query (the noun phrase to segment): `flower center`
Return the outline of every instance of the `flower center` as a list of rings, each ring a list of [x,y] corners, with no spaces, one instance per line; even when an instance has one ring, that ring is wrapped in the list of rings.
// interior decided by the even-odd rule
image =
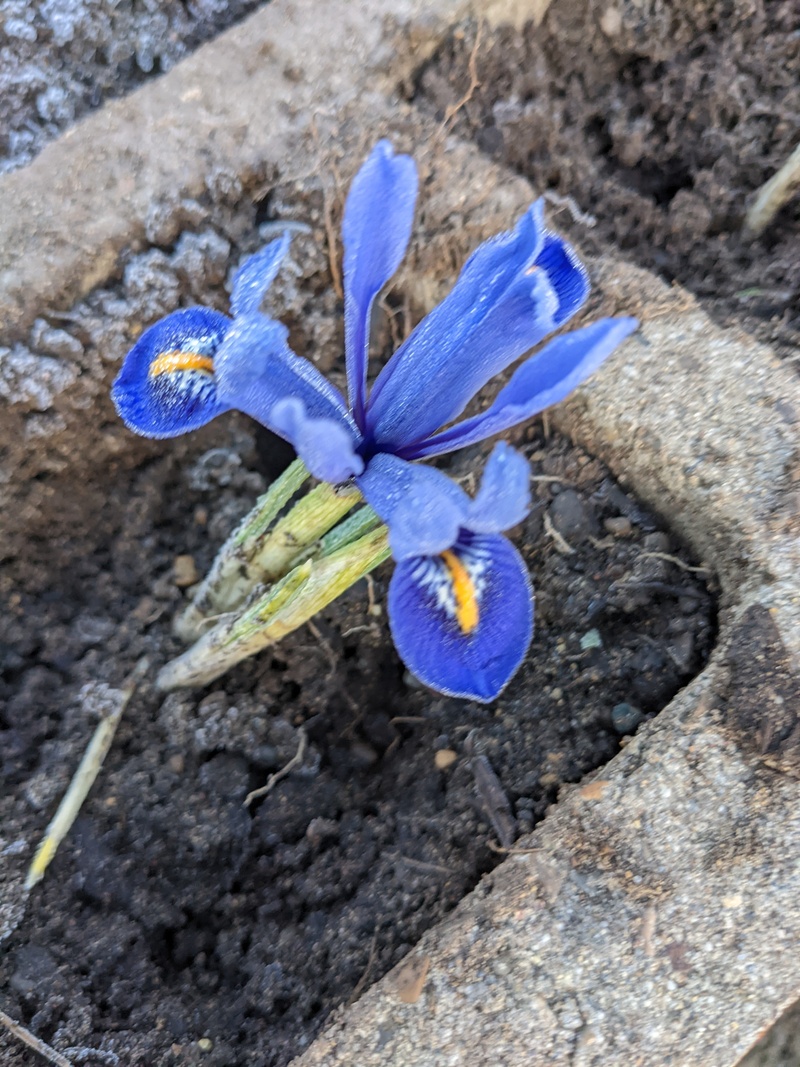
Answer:
[[[447,550],[441,553],[441,558],[449,573],[452,584],[455,602],[456,618],[462,633],[469,634],[477,627],[479,620],[479,612],[477,592],[474,582],[467,569],[455,553],[451,550]]]
[[[149,368],[149,377],[154,378],[166,373],[172,373],[178,371],[197,371],[213,375],[213,358],[195,352],[176,350],[172,350],[159,354],[152,362]]]

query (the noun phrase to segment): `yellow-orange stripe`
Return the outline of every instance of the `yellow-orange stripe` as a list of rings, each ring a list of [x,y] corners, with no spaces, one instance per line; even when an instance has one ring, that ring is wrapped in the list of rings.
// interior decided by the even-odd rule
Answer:
[[[440,554],[443,561],[449,572],[453,585],[453,589],[456,608],[456,617],[462,633],[469,634],[475,629],[479,621],[479,610],[475,586],[466,568],[456,554],[449,549]]]
[[[150,364],[149,375],[155,377],[165,373],[169,373],[177,371],[199,371],[213,374],[213,358],[196,353],[175,350],[162,353]]]

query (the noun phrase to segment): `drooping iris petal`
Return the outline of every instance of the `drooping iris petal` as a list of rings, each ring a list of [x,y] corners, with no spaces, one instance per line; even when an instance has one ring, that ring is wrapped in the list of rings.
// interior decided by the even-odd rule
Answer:
[[[231,310],[235,316],[248,315],[258,313],[264,295],[274,280],[290,245],[290,236],[287,232],[248,258],[234,275],[231,299]]]
[[[476,533],[498,533],[518,524],[524,519],[530,508],[530,468],[527,460],[505,442],[500,441],[494,448],[485,466],[479,489],[469,506],[467,524],[469,530]]]
[[[356,481],[365,498],[388,527],[390,544],[395,560],[403,560],[413,556],[435,554],[445,550],[454,543],[465,520],[470,501],[465,492],[442,472],[430,467],[412,465],[390,454],[382,453],[371,458],[364,472]]]
[[[478,389],[548,335],[585,297],[588,288],[584,269],[561,239],[543,231],[541,200],[536,202],[520,219],[515,229],[484,242],[468,259],[451,293],[423,320],[387,364],[375,383],[368,405],[366,436],[386,450],[396,450],[425,438],[458,416]]]
[[[310,418],[302,401],[294,397],[287,397],[273,406],[270,415],[270,428],[291,443],[312,474],[321,480],[340,485],[364,470],[364,462],[355,450],[356,438],[351,428],[343,425],[340,421],[325,417]]]
[[[226,316],[211,309],[198,307],[178,310],[146,330],[127,355],[110,393],[120,416],[129,428],[145,436],[156,438],[169,438],[198,428],[233,406],[218,395],[215,356],[232,323]]]
[[[464,535],[451,549],[432,557],[411,558],[397,564],[391,580],[388,599],[389,622],[395,644],[408,669],[427,685],[448,695],[488,702],[496,698],[521,664],[531,639],[533,623],[533,594],[526,567],[513,545],[501,535]]]
[[[595,371],[617,346],[637,328],[639,322],[633,318],[610,318],[600,320],[585,328],[557,337],[519,367],[509,382],[486,411],[462,422],[418,445],[402,451],[407,459],[416,459],[441,454],[468,446],[528,420],[540,412],[562,400]]]
[[[347,198],[342,227],[344,250],[345,342],[349,401],[357,424],[363,428],[366,387],[370,314],[373,300],[396,271],[403,257],[410,237],[417,191],[417,175],[415,163],[410,156],[395,156],[391,144],[384,140],[377,144],[353,181]]]
[[[268,428],[278,432],[271,422],[271,413],[277,402],[286,398],[294,398],[302,402],[306,416],[313,419],[329,419],[339,423],[354,439],[358,436],[342,396],[308,360],[295,355],[287,345],[288,330],[282,324],[265,316],[256,315],[235,320],[218,352],[215,363],[219,396],[228,406],[245,412]]]

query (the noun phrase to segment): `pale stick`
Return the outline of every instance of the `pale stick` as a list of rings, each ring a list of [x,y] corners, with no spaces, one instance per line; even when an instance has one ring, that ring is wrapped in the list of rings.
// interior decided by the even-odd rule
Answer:
[[[147,660],[141,660],[120,690],[113,690],[115,701],[110,711],[105,713],[98,724],[80,763],[58,808],[46,831],[28,871],[24,888],[29,891],[40,881],[59,846],[69,831],[103,764],[124,711],[135,691],[137,685],[147,668]]]

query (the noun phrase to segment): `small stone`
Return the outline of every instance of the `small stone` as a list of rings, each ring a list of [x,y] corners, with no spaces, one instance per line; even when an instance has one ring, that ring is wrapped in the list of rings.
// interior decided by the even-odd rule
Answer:
[[[324,841],[338,838],[339,834],[339,824],[334,820],[321,817],[316,817],[309,822],[306,831],[306,838],[315,848]]]
[[[656,531],[645,536],[642,543],[643,549],[647,552],[653,552],[669,554],[671,549],[670,541],[668,534],[662,531]]]
[[[632,524],[629,518],[622,516],[618,516],[604,520],[604,527],[607,532],[615,537],[625,537],[629,536],[632,530]]]
[[[582,651],[587,651],[593,649],[602,648],[602,639],[598,630],[594,628],[586,632],[580,639],[580,646]]]
[[[618,36],[622,29],[623,23],[622,15],[618,8],[614,6],[609,6],[603,13],[600,18],[600,27],[605,36],[612,38]]]
[[[186,471],[187,484],[195,491],[208,491],[219,487],[223,488],[231,484],[242,465],[241,457],[235,450],[218,447],[209,450],[200,456]]]
[[[571,489],[565,489],[556,496],[549,507],[549,516],[555,528],[568,542],[584,540],[596,532],[596,521],[591,511],[576,491]]]
[[[173,562],[173,583],[180,588],[184,588],[192,586],[200,579],[193,556],[189,555],[178,555]]]
[[[213,1048],[213,1043],[207,1036],[202,1038],[198,1039],[197,1045],[199,1050],[205,1053],[210,1052]]]
[[[378,761],[378,754],[372,746],[362,741],[355,741],[351,746],[350,752],[353,758],[354,762],[364,767],[372,766]]]
[[[414,676],[410,671],[406,670],[403,675],[403,684],[408,688],[416,690],[424,690],[427,688],[424,683]]]
[[[690,673],[694,655],[694,635],[687,630],[667,646],[670,657],[681,672],[685,674]]]
[[[618,704],[613,707],[611,713],[612,723],[616,731],[623,735],[632,733],[641,722],[643,717],[642,713],[636,706],[624,702]]]
[[[435,753],[434,760],[436,769],[442,771],[450,767],[457,759],[457,754],[454,750],[445,748],[439,750]]]

